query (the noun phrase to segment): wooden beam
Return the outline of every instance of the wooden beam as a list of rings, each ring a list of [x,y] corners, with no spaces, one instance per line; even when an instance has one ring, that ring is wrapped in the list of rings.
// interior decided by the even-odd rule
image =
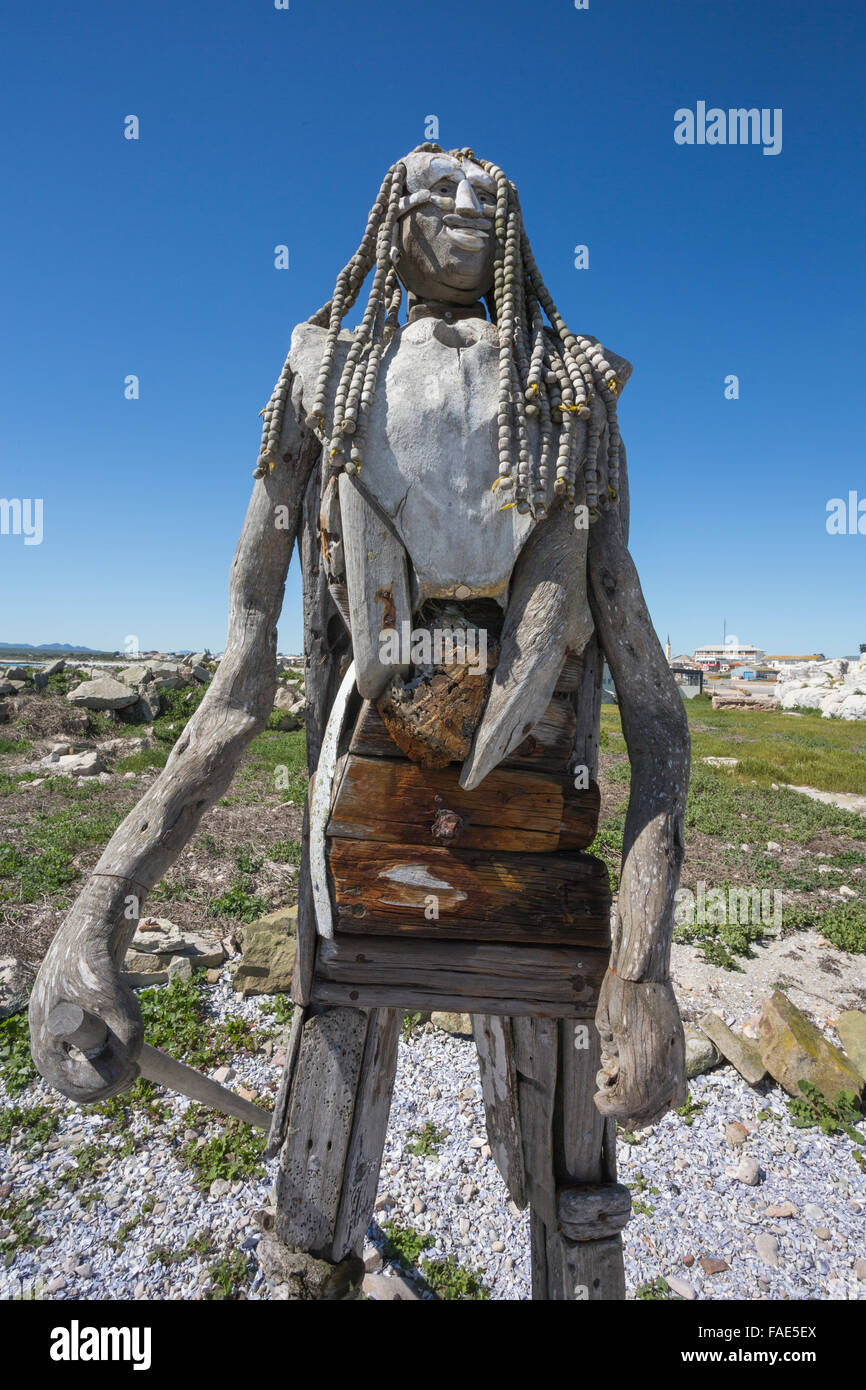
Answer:
[[[507,939],[516,935],[510,928],[573,932],[580,926],[600,946],[609,940],[610,895],[606,869],[602,862],[584,854],[510,854],[506,852],[435,848],[337,839],[330,840],[329,866],[333,880],[339,930],[348,918],[366,928],[375,921],[378,929],[414,922],[428,934],[450,923],[487,923]]]
[[[339,932],[334,939],[320,942],[313,987],[314,1002],[344,1003],[362,1008],[382,1006],[439,1010],[452,1009],[474,1013],[513,1013],[551,1017],[562,1016],[591,1017],[608,959],[604,950],[550,946],[536,947],[468,942],[345,936]]]

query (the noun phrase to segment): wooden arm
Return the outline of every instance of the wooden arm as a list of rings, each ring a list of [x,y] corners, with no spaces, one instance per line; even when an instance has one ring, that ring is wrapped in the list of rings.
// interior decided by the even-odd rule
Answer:
[[[142,1045],[141,1015],[136,998],[121,976],[121,967],[149,890],[160,880],[191,837],[206,810],[225,792],[250,740],[264,725],[272,709],[276,683],[276,634],[287,573],[306,485],[321,449],[314,435],[298,426],[296,391],[291,405],[287,404],[279,464],[255,485],[231,569],[228,641],[225,654],[202,702],[172,750],[162,774],[118,828],[53,941],[39,971],[30,1000],[31,1051],[38,1071],[51,1085],[79,1103],[104,1098],[125,1089],[138,1075],[137,1059]],[[47,1025],[52,1011],[61,1002],[76,1004],[107,1027],[105,1046],[94,1052],[72,1051]]]
[[[567,651],[581,652],[592,634],[593,627],[586,596],[586,529],[575,529],[572,509],[558,505],[547,520],[538,525],[525,545],[516,566],[502,632],[500,654],[484,713],[461,773],[460,785],[466,789],[474,789],[526,736],[543,715],[551,699]]]
[[[627,548],[618,511],[612,507],[590,529],[589,552],[590,603],[602,647],[613,675],[631,767],[631,790],[624,835],[622,872],[611,964],[618,977],[632,981],[659,982],[667,980],[675,898],[684,851],[683,824],[690,766],[690,741],[685,708],[653,627],[634,564]]]

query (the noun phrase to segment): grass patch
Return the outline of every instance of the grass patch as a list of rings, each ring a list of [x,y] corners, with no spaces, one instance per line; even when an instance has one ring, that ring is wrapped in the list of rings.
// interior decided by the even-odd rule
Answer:
[[[486,1301],[490,1299],[490,1292],[482,1280],[482,1271],[469,1270],[460,1265],[454,1256],[448,1256],[440,1260],[423,1258],[420,1263],[420,1270],[429,1287],[436,1293],[439,1298],[446,1301],[461,1300],[473,1300]]]
[[[35,1249],[48,1243],[48,1238],[38,1233],[36,1213],[49,1197],[48,1187],[41,1185],[33,1191],[0,1199],[0,1256],[8,1268],[20,1250]]]
[[[858,900],[838,904],[820,914],[817,925],[823,936],[839,949],[856,954],[866,954],[866,904]]]
[[[195,1067],[211,1068],[223,1063],[228,1055],[242,1051],[254,1052],[258,1046],[259,1040],[251,1024],[243,1018],[233,1017],[220,1023],[207,1009],[203,974],[197,971],[191,980],[174,979],[167,986],[151,988],[138,993],[146,1037],[153,1046],[159,1047]]]
[[[444,1141],[447,1137],[448,1131],[439,1129],[432,1121],[426,1121],[420,1130],[408,1130],[408,1137],[416,1141],[408,1146],[408,1152],[414,1155],[429,1157],[434,1157]]]
[[[248,1283],[251,1271],[249,1259],[240,1250],[233,1250],[211,1265],[208,1272],[211,1282],[205,1294],[205,1299],[221,1301],[238,1299],[241,1295],[244,1286]]]
[[[223,1179],[232,1182],[240,1180],[244,1181],[264,1176],[265,1171],[262,1160],[267,1138],[266,1134],[233,1117],[226,1120],[221,1133],[201,1144],[196,1140],[189,1141],[181,1151],[184,1160],[195,1174],[197,1184],[202,1191],[207,1191],[214,1180]]]
[[[168,758],[168,750],[161,748],[150,748],[130,755],[119,760],[116,765],[115,770],[119,773],[131,772],[140,773],[150,768],[164,768]]]
[[[19,1014],[0,1022],[0,1073],[7,1092],[11,1097],[22,1093],[30,1083],[37,1079],[37,1072],[31,1057],[28,1021],[26,1014]]]
[[[210,915],[231,917],[246,923],[250,923],[267,914],[269,910],[269,905],[266,900],[256,894],[251,880],[245,876],[238,875],[228,890],[211,900],[208,909]]]
[[[238,794],[229,800],[254,803],[262,792],[271,793],[276,792],[281,801],[302,804],[306,797],[308,783],[305,735],[303,729],[290,732],[264,731],[253,740],[248,757],[236,780],[234,791]]]
[[[42,1147],[57,1129],[59,1124],[59,1116],[42,1104],[30,1107],[14,1106],[0,1111],[0,1144],[8,1144],[14,1135],[22,1141],[21,1146],[28,1152]]]
[[[0,842],[0,902],[29,903],[54,893],[78,878],[80,872],[73,860],[81,851],[94,845],[102,845],[109,839],[125,814],[122,810],[97,806],[89,811],[71,805],[53,813],[37,812],[23,825],[20,842]],[[82,789],[91,806],[93,799],[91,789]]]
[[[272,862],[287,863],[299,866],[301,861],[302,847],[301,842],[290,839],[278,841],[269,846],[267,850],[267,856]]]

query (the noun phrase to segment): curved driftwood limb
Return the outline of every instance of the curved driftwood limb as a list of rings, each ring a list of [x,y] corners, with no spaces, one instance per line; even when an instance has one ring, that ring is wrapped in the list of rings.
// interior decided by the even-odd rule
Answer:
[[[519,745],[544,713],[554,692],[566,651],[581,652],[592,634],[593,624],[586,595],[586,529],[575,529],[573,512],[562,505],[534,530],[517,561],[501,637],[500,653],[485,710],[460,776],[460,786],[473,790],[496,765]]]
[[[610,972],[603,986],[597,1018],[604,1048],[596,1102],[602,1111],[624,1121],[632,1128],[648,1124],[685,1098],[683,1030],[668,978],[675,898],[684,851],[683,822],[688,784],[690,739],[684,707],[652,624],[616,509],[610,508],[590,529],[589,556],[590,602],[599,637],[615,683],[631,766],[631,791],[624,835],[623,863]]]
[[[137,1076],[143,1029],[137,999],[121,976],[121,967],[147,895],[183,849],[205,812],[225,791],[251,738],[262,728],[272,708],[276,679],[276,632],[288,566],[307,480],[320,450],[314,435],[299,428],[294,412],[287,407],[280,464],[255,486],[231,570],[228,644],[218,670],[200,706],[175,746],[161,775],[115,833],[51,945],[37,977],[30,1001],[31,1048],[37,1069],[49,1083],[79,1103],[101,1099],[125,1089]],[[91,1056],[69,1050],[60,1038],[52,1037],[47,1025],[51,1010],[60,1002],[73,1002],[107,1026],[106,1046]]]

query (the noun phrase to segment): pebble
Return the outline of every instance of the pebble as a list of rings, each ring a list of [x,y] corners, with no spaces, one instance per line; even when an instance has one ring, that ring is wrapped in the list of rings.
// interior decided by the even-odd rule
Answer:
[[[691,1301],[696,1299],[697,1295],[695,1290],[689,1282],[676,1275],[670,1274],[666,1276],[666,1281],[671,1289],[681,1298],[685,1300]]]
[[[777,1238],[769,1233],[760,1232],[755,1240],[755,1247],[759,1256],[766,1265],[775,1266],[779,1264],[779,1244]]]
[[[737,1179],[742,1183],[749,1186],[757,1186],[760,1180],[760,1167],[756,1159],[750,1155],[744,1154],[741,1158],[736,1173]]]
[[[825,1218],[824,1212],[820,1207],[813,1203],[807,1203],[802,1211],[805,1219],[813,1223],[823,1223]]]
[[[725,1130],[725,1136],[728,1144],[732,1147],[737,1147],[742,1145],[746,1140],[748,1136],[748,1132],[740,1122],[733,1122],[726,1125]]]

